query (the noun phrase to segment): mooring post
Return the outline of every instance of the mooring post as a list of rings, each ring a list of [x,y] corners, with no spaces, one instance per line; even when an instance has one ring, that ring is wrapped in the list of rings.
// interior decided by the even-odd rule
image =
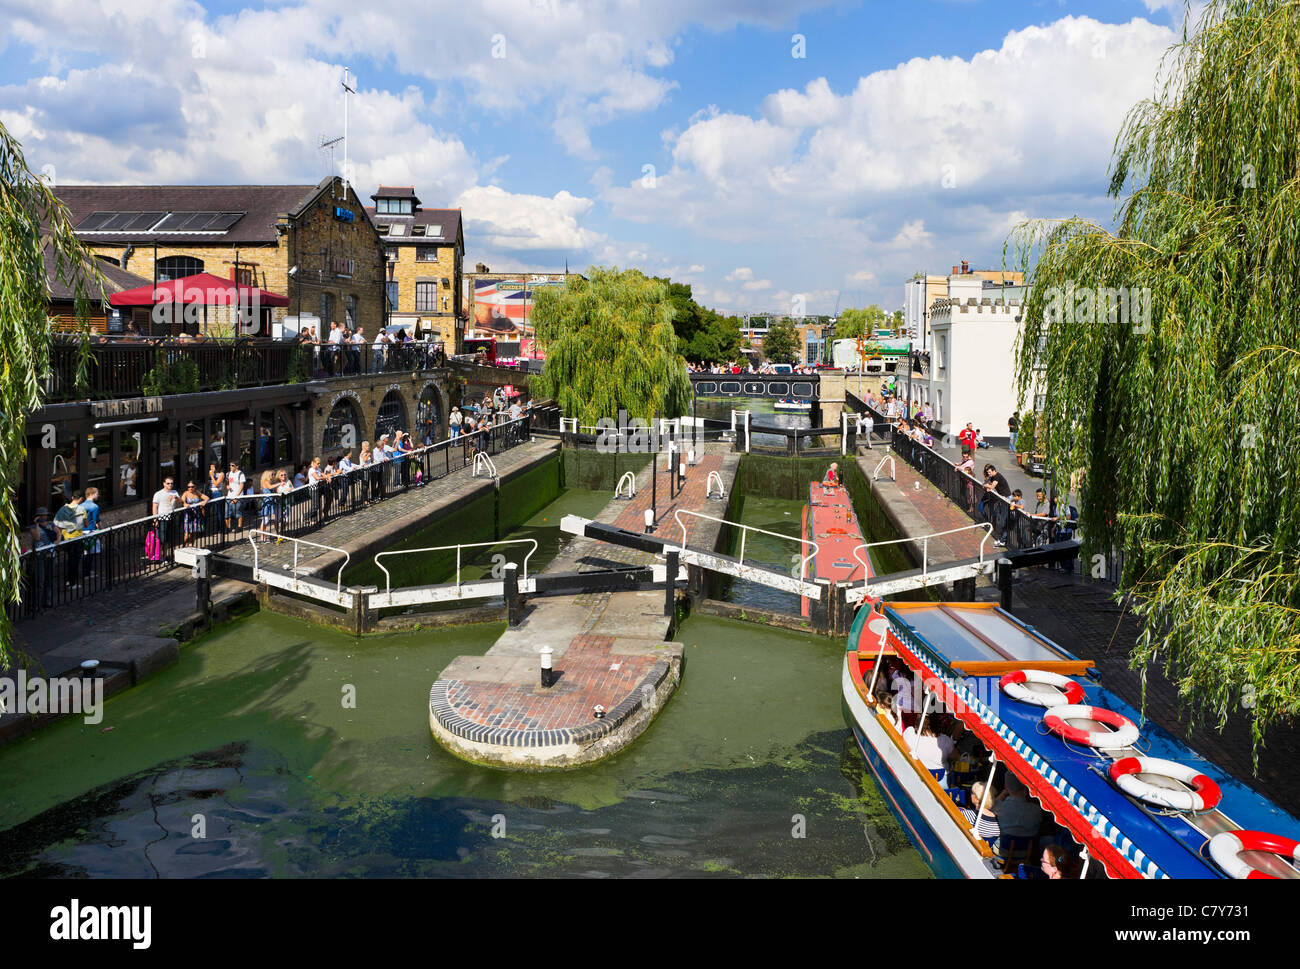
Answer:
[[[540,648],[540,680],[542,688],[550,688],[554,682],[552,665],[553,659],[553,649],[547,645]]]
[[[666,570],[664,615],[671,617],[675,615],[675,601],[676,581],[679,568],[679,551],[670,549],[666,556]]]
[[[998,558],[996,563],[998,588],[1000,592],[1000,607],[1008,612],[1012,612],[1012,580],[1013,572],[1011,559],[1005,558]]]
[[[821,597],[816,600],[809,600],[809,619],[814,630],[828,635],[833,634],[833,624],[832,611],[834,607],[832,600],[832,591],[828,579],[820,578],[815,580],[817,584],[821,586]]]
[[[195,558],[192,573],[195,579],[196,593],[196,609],[203,617],[205,623],[211,620],[211,557],[212,553],[210,549],[194,549]]]
[[[522,620],[522,601],[519,589],[517,563],[509,562],[504,565],[504,597],[507,609],[508,627],[512,628],[518,626]]]

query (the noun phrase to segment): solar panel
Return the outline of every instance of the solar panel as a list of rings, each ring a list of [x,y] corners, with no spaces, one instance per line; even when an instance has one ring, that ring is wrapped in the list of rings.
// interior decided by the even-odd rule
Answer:
[[[132,213],[132,217],[123,228],[122,231],[131,231],[131,232],[148,230],[167,214],[164,212],[146,212],[142,213]]]
[[[116,213],[99,211],[93,213],[82,220],[80,224],[76,227],[78,231],[94,231],[102,228],[104,224],[113,217]]]
[[[227,231],[237,223],[247,212],[224,212],[214,214],[205,227],[209,231]]]

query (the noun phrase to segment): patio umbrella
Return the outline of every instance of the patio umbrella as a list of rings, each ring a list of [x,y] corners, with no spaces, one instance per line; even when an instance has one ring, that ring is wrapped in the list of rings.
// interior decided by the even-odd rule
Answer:
[[[110,296],[110,305],[114,307],[152,306],[160,304],[183,305],[203,304],[206,331],[206,306],[273,307],[288,307],[290,302],[288,297],[246,285],[237,286],[233,280],[220,278],[207,272],[121,291]]]

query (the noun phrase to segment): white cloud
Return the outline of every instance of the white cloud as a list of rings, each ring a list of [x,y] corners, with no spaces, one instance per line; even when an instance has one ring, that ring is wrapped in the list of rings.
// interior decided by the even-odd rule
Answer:
[[[697,264],[693,264],[689,267],[688,272],[693,274],[696,273],[700,273],[704,272],[707,268],[703,265]]]
[[[579,220],[592,206],[592,200],[574,196],[564,190],[551,197],[510,193],[496,186],[477,186],[462,192],[455,204],[462,208],[467,234],[474,232],[481,244],[497,250],[587,250],[602,241],[603,236],[580,226]]]
[[[772,285],[770,281],[766,279],[762,279],[744,283],[743,288],[748,291],[759,291],[769,289]]]
[[[748,267],[738,267],[724,277],[728,281],[741,281],[753,279],[753,271]]]

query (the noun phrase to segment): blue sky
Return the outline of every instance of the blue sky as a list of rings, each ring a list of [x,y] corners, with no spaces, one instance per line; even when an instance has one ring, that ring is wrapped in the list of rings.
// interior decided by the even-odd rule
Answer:
[[[790,0],[658,1],[484,0],[478,3],[351,3],[335,0],[267,4],[46,0],[0,0],[0,120],[22,141],[31,165],[66,183],[316,182],[331,170],[319,141],[343,133],[339,79],[346,64],[360,80],[349,129],[353,178],[365,196],[378,184],[414,184],[426,205],[463,208],[469,262],[525,271],[617,263],[692,283],[700,301],[727,312],[789,308],[800,297],[810,313],[873,301],[900,306],[904,279],[918,269],[941,273],[958,261],[999,265],[1003,239],[1020,220],[1079,214],[1107,221],[1106,170],[1118,124],[1135,101],[1153,95],[1160,55],[1177,40],[1184,10],[1171,0],[833,2]]]

